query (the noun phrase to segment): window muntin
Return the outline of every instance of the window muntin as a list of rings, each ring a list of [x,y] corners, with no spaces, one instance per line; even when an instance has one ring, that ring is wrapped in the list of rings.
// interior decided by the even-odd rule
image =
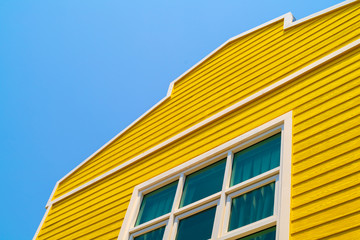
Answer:
[[[183,207],[213,194],[221,191],[222,189],[224,175],[225,171],[226,159],[217,162],[213,164],[186,176],[183,192],[180,204],[180,207]]]
[[[135,240],[162,240],[163,238],[164,233],[165,229],[165,226],[159,228],[143,234],[133,238]]]
[[[173,200],[175,196],[178,181],[169,184],[158,189],[143,196],[143,197],[138,215],[135,225],[136,226],[144,223],[154,219],[170,212],[173,204]]]
[[[246,148],[269,138],[277,133],[281,132],[281,151],[283,151],[283,126],[275,127],[274,129],[263,132],[259,136],[245,134],[247,140],[242,140],[239,146],[229,150],[225,149],[222,155],[217,149],[218,156],[205,161],[193,160],[189,161],[192,165],[185,163],[184,171],[179,173],[179,169],[182,165],[149,181],[155,184],[144,183],[139,186],[140,195],[143,191],[149,192],[149,188],[154,189],[154,184],[161,187],[162,183],[158,181],[164,178],[164,174],[168,180],[163,180],[166,184],[172,179],[179,179],[179,183],[171,213],[165,215],[149,222],[132,228],[131,219],[129,227],[122,228],[119,239],[126,239],[126,230],[133,235],[137,232],[144,228],[151,228],[151,225],[158,225],[160,221],[166,221],[167,226],[164,235],[164,239],[170,239],[175,240],[179,217],[185,215],[187,217],[209,208],[209,202],[217,201],[216,213],[212,235],[211,239],[219,239],[223,240],[230,239],[238,239],[249,236],[255,232],[259,233],[263,230],[270,227],[275,226],[280,222],[280,225],[286,228],[286,232],[280,231],[278,236],[287,236],[288,232],[286,224],[289,219],[287,215],[283,216],[277,211],[280,207],[279,202],[284,201],[289,208],[287,192],[278,187],[284,181],[284,189],[289,189],[288,182],[283,180],[279,184],[280,169],[284,168],[290,170],[290,166],[291,150],[291,118],[288,125],[284,121],[282,116],[278,118],[285,124],[288,133],[285,136],[290,144],[286,144],[285,156],[290,160],[283,167],[280,159],[280,166],[272,169],[254,177],[234,185],[230,187],[231,176],[233,168],[232,165],[234,154]],[[274,215],[228,232],[228,227],[230,216],[231,199],[236,197],[245,192],[249,192],[254,189],[259,188],[259,183],[261,186],[275,181]],[[182,192],[186,177],[195,172],[203,168],[223,159],[224,154],[227,154],[226,167],[223,186],[221,191],[198,201],[180,208]],[[287,170],[285,174],[285,179],[289,180],[290,174]],[[230,142],[234,142],[239,141],[240,137],[238,137]],[[292,113],[284,115],[288,120]],[[124,223],[128,223],[128,212]],[[288,212],[288,210],[282,208],[282,212]],[[136,218],[136,214],[132,214],[132,218]],[[280,156],[285,154],[281,152]],[[273,122],[279,121],[275,119]],[[254,132],[259,131],[254,129]],[[198,162],[198,165],[193,165]]]
[[[239,240],[275,240],[276,238],[276,227],[272,227],[267,229],[266,229],[251,235],[242,238],[236,239]]]

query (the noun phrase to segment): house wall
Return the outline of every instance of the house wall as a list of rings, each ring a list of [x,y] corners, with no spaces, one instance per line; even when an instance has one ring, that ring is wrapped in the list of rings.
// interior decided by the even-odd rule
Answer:
[[[154,177],[287,112],[293,110],[293,154],[291,216],[290,230],[292,239],[317,239],[331,236],[338,239],[356,239],[360,231],[360,173],[359,149],[360,121],[360,47],[355,47],[350,50],[268,92],[227,114],[150,154],[136,162],[52,205],[38,235],[37,239],[116,239],[118,235],[134,186]],[[360,5],[358,1],[285,30],[281,20],[229,43],[177,82],[172,93],[171,98],[155,109],[88,162],[59,184],[53,199],[57,198],[179,133],[234,104],[302,69],[306,66],[359,39],[360,35]]]
[[[206,61],[176,83],[170,99],[161,105],[123,134],[111,144],[76,171],[60,183],[54,196],[56,198],[66,193],[168,139],[234,103],[285,77],[320,58],[353,41],[359,37],[359,33],[354,30],[359,27],[360,16],[358,3],[352,5],[285,30],[283,28],[283,21],[279,21],[229,43]]]

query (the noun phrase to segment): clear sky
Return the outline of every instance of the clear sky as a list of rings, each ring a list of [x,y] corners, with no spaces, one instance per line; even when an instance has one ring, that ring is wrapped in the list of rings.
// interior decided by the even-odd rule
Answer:
[[[228,39],[290,11],[299,19],[343,1],[340,0],[164,0],[158,1],[82,0],[0,0],[0,9],[0,185],[1,189],[0,206],[0,239],[32,239],[45,211],[45,205],[56,182],[166,95],[168,84]]]

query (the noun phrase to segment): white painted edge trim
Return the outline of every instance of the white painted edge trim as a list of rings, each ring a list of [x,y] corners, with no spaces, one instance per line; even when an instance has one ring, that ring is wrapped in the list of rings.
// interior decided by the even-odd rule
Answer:
[[[83,165],[92,158],[100,152],[116,139],[134,125],[149,113],[153,110],[160,105],[170,97],[170,96],[167,95],[156,104],[143,114],[127,127],[124,129],[109,141],[94,153],[76,167],[67,174],[62,178],[58,181],[60,183],[68,177]],[[171,92],[172,90],[172,86],[170,83],[169,91]]]
[[[191,71],[202,63],[230,42],[231,42],[237,39],[269,25],[275,22],[279,21],[283,19],[284,20],[284,24],[283,28],[284,30],[324,14],[328,13],[346,5],[347,5],[360,0],[348,0],[313,14],[301,19],[294,22],[294,18],[291,12],[289,12],[281,16],[267,22],[231,38],[217,48],[181,75],[176,79],[170,83],[168,88],[167,95],[151,108],[143,114],[127,127],[124,129],[99,149],[86,159],[77,166],[57,182],[60,183],[68,177],[88,161],[100,152],[121,135],[143,118],[147,115],[153,110],[169,98],[170,98],[175,83],[186,75]]]
[[[297,20],[294,22],[286,22],[285,20],[285,24],[284,29],[286,29],[312,19],[317,17],[328,13],[338,9],[349,4],[359,1],[360,0],[347,0],[345,1],[340,3],[325,9],[310,15],[301,19]]]
[[[360,39],[359,39],[336,51],[311,64],[306,67],[287,77],[271,85],[248,97],[223,110],[199,123],[191,127],[167,140],[148,150],[142,153],[130,160],[118,166],[84,184],[53,200],[48,202],[47,206],[48,206],[62,200],[104,178],[132,164],[146,156],[183,137],[208,124],[231,112],[248,103],[270,92],[292,80],[323,64],[337,56],[346,52],[351,49],[360,45]]]
[[[284,143],[282,146],[283,148],[281,152],[283,154],[282,159],[286,159],[281,166],[280,173],[280,189],[277,191],[280,191],[280,199],[278,199],[283,207],[278,208],[278,232],[277,230],[278,239],[288,239],[290,235],[290,222],[291,200],[291,189],[292,163],[293,129],[293,116],[292,111],[285,122],[284,120],[284,131],[282,131],[282,139]]]
[[[132,240],[136,237],[145,233],[149,232],[153,230],[153,228],[157,228],[159,227],[166,226],[168,223],[167,224],[168,220],[169,219],[167,219],[163,221],[155,224],[153,224],[153,226],[142,229],[137,231],[130,234],[130,240]]]
[[[44,223],[47,216],[50,210],[52,205],[49,206],[51,207],[48,207],[40,223],[34,236],[33,239],[34,240],[36,239],[42,227],[43,223]]]
[[[163,215],[152,220],[135,227],[131,229],[130,234],[141,231],[141,230],[146,229],[153,225],[156,225],[160,223],[167,222],[170,216],[170,213]]]
[[[233,240],[248,236],[252,234],[262,230],[273,226],[276,225],[276,216],[273,215],[250,224],[232,231],[225,234],[223,237],[217,238],[217,240]],[[282,239],[280,240],[285,240],[290,238],[284,238],[286,239]]]
[[[276,196],[276,202],[280,201],[281,207],[290,209],[290,191],[286,191],[287,188],[291,188],[291,172],[287,173],[281,174],[279,179],[279,171],[291,169],[292,163],[291,155],[292,133],[292,127],[293,111],[288,112],[257,127],[239,136],[232,139],[227,142],[196,157],[159,175],[152,178],[140,184],[135,187],[122,225],[118,236],[118,240],[128,239],[130,227],[135,223],[130,220],[135,218],[138,211],[143,193],[147,193],[149,189],[154,190],[154,186],[159,187],[169,183],[169,178],[174,181],[174,177],[180,177],[179,183],[177,191],[179,190],[179,184],[181,190],[184,183],[184,175],[191,174],[193,169],[198,167],[203,168],[217,160],[222,159],[224,152],[229,158],[229,151],[232,157],[235,152],[252,145],[273,135],[279,132],[282,134],[281,155],[281,162],[280,167],[271,170],[259,175],[255,178],[236,185],[232,187],[226,187],[225,182],[222,189],[221,194],[236,195],[245,189],[249,190],[260,183],[264,183],[275,180],[283,191],[280,190],[276,187],[278,193],[288,195],[289,201],[281,202],[283,198],[279,199]],[[221,201],[222,197],[218,192],[191,205],[194,205],[186,209],[202,208],[199,206],[210,201]],[[285,216],[286,211],[283,212],[283,220],[280,220],[280,212],[276,211],[279,220],[278,225],[285,224],[285,226],[278,231],[285,231],[282,236],[288,235],[287,227],[290,223],[290,210],[288,216]],[[177,212],[182,212],[173,207],[171,214],[173,215]],[[215,233],[223,232],[222,234],[226,233],[224,226]],[[231,170],[228,170],[228,176],[224,176],[224,182],[226,177],[230,179]],[[177,197],[180,198],[180,192],[176,192]],[[286,158],[290,152],[290,159],[284,159]],[[172,232],[170,237],[174,237],[174,232]],[[227,165],[231,163],[227,159]],[[176,228],[176,220],[173,227]],[[225,213],[224,218],[228,217]],[[290,132],[285,135],[284,132]],[[284,189],[281,185],[285,185]],[[281,184],[278,182],[284,182]],[[286,150],[287,154],[284,153]]]
[[[139,203],[141,200],[139,196],[139,188],[137,187],[135,187],[132,194],[131,199],[135,199],[134,201],[130,201],[127,211],[130,210],[128,215],[126,212],[126,214],[122,225],[124,225],[124,228],[129,229],[130,225],[131,225],[133,216],[134,216],[138,209],[138,208],[135,207],[140,205]],[[129,238],[129,234],[128,232],[124,232],[124,230],[119,230],[123,233],[122,234],[126,236],[126,240],[127,239]]]
[[[59,180],[55,185],[55,187],[53,189],[51,194],[45,207],[46,208],[48,208],[49,205],[51,205],[51,199],[52,199],[59,184]]]
[[[181,172],[192,173],[192,168],[197,167],[194,169],[201,169],[217,161],[222,159],[221,155],[223,153],[227,154],[226,149],[233,151],[239,151],[242,149],[252,145],[255,143],[267,138],[275,133],[280,132],[277,127],[283,125],[283,122],[288,120],[292,115],[292,110],[274,119],[239,136],[230,140],[227,142],[204,153],[194,158],[159,175],[136,186],[139,191],[143,191],[151,186],[155,185],[161,182],[167,183],[167,181],[170,177],[168,176],[175,176]],[[240,144],[243,147],[240,149],[237,148],[233,149],[231,148]],[[241,184],[241,186],[250,182],[247,181]],[[268,174],[273,175],[272,171],[269,171]],[[230,188],[227,190],[231,190],[234,188]]]
[[[283,18],[284,20],[284,29],[291,27],[332,11],[336,10],[336,9],[360,0],[348,0],[331,7],[308,16],[297,21],[293,22],[294,18],[290,12],[252,29],[232,38],[227,41],[214,51],[212,52],[172,82],[171,82],[166,96],[132,123],[127,127],[81,163],[57,182],[46,205],[47,210],[35,234],[34,239],[36,238],[47,215],[51,205],[67,197],[101,179],[109,175],[108,172],[83,185],[52,201],[55,191],[60,183],[106,147],[122,134],[139,121],[154,109],[168,99],[171,95],[175,83],[184,76],[211,56],[222,47],[232,41],[257,30]],[[266,91],[262,90],[263,94],[271,90],[270,87],[274,89],[284,83],[312,69],[343,53],[344,53],[360,44],[360,40],[357,40],[352,43],[319,60],[282,80],[281,80],[279,84],[276,83],[268,87]],[[245,104],[247,99],[252,100],[259,96],[250,96],[250,97],[234,105],[239,105],[239,103]],[[128,165],[123,164],[112,170],[110,174]],[[130,164],[143,157],[143,153],[139,157],[129,160]],[[203,124],[208,124],[204,121],[194,126],[194,127]],[[226,114],[226,109],[220,113]],[[233,106],[231,106],[229,111],[232,111]],[[173,139],[179,135],[170,138]]]

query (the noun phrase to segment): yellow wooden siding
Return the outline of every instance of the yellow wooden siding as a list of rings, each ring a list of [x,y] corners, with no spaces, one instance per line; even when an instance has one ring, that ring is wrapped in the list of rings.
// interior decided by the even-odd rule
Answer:
[[[64,194],[153,147],[214,114],[269,85],[349,43],[359,38],[360,17],[360,7],[358,2],[298,25],[284,31],[282,21],[276,22],[246,36],[240,38],[228,44],[211,57],[201,64],[175,84],[171,98],[155,109],[116,140],[62,182],[60,184],[54,196],[56,198]]]
[[[359,153],[360,129],[359,123],[360,61],[360,49],[357,48],[301,77],[209,124],[131,165],[53,205],[40,232],[38,239],[115,239],[119,232],[134,186],[135,186],[234,138],[291,110],[294,112],[293,135],[293,165],[292,188],[291,239],[317,239],[333,237],[335,239],[353,239],[359,233],[360,219],[360,167]],[[236,93],[238,89],[234,87],[228,94]]]

